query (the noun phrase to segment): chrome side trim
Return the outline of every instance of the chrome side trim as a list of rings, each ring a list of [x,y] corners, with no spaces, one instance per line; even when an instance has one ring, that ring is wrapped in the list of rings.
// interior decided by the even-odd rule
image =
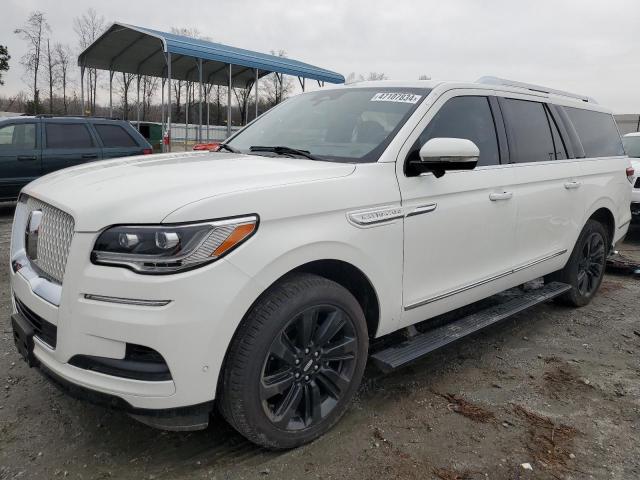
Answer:
[[[410,212],[406,214],[406,218],[413,216],[420,215],[426,213],[433,212],[437,207],[437,203],[432,203],[430,204],[420,205],[416,207]]]
[[[84,298],[88,300],[110,303],[129,305],[141,306],[160,307],[168,305],[172,300],[156,300],[134,299],[125,298],[91,294],[84,294]]]
[[[565,249],[554,253],[528,263],[520,266],[513,269],[511,273],[515,273],[531,267],[544,262],[561,255],[565,254],[569,250]]]
[[[508,276],[546,261],[566,253],[567,249],[565,249],[535,260],[520,266],[493,276],[455,289],[427,299],[417,301],[404,307],[405,312],[452,296],[463,292]]]
[[[350,212],[346,213],[348,221],[358,227],[364,227],[376,225],[392,221],[404,217],[403,212],[401,207],[389,206],[384,207]]]

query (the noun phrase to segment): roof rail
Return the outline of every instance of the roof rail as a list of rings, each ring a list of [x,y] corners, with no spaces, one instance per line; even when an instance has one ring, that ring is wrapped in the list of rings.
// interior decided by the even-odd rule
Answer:
[[[537,92],[567,97],[590,103],[598,103],[592,97],[549,88],[538,85],[532,84],[490,76],[484,76],[477,80],[477,83],[492,85],[507,86],[519,88]]]
[[[31,114],[25,113],[21,116],[32,116],[36,118],[75,118],[96,119],[119,120],[121,120],[116,117],[100,116],[89,115],[57,114],[37,114],[33,115]]]

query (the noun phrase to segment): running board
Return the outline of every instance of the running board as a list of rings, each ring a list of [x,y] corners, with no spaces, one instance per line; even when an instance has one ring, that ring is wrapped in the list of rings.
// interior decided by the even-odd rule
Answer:
[[[403,366],[455,341],[506,319],[531,307],[554,298],[572,289],[570,285],[558,282],[552,282],[543,287],[523,293],[515,298],[502,303],[468,315],[452,322],[415,336],[403,342],[379,351],[371,355],[374,362],[384,373]]]

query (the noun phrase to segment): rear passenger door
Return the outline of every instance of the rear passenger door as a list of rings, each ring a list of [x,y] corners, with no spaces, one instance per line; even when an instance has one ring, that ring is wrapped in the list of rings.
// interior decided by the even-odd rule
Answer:
[[[113,122],[96,122],[92,123],[102,147],[103,159],[129,156],[141,154],[143,150],[129,132],[123,126]]]
[[[500,98],[499,101],[506,128],[513,173],[514,196],[517,200],[518,214],[516,229],[516,269],[522,269],[524,277],[535,276],[541,271],[548,272],[563,265],[572,248],[576,230],[580,229],[584,210],[584,199],[580,186],[579,160],[569,159],[565,142],[560,133],[562,126],[545,103],[526,98]]]
[[[102,152],[86,121],[82,119],[44,119],[43,124],[44,131],[43,140],[44,146],[42,156],[42,166],[43,174],[84,163],[102,159]]]
[[[39,176],[41,172],[41,157],[39,135],[39,121],[31,119],[26,121],[16,120],[0,126],[0,200],[15,199],[22,187]]]

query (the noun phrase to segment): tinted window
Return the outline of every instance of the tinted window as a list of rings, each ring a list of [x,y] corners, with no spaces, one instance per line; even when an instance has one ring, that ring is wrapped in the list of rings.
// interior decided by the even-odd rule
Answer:
[[[564,107],[575,128],[584,149],[586,157],[600,157],[624,155],[624,151],[620,137],[614,120],[612,115],[605,113],[570,107]]]
[[[629,157],[640,158],[640,136],[634,136],[627,136],[623,137],[623,141],[626,152]]]
[[[133,147],[137,146],[136,142],[133,139],[126,131],[125,129],[118,125],[93,124],[105,147]]]
[[[507,129],[511,161],[518,163],[555,160],[555,151],[548,119],[543,103],[512,99],[505,99],[501,104]]]
[[[22,123],[20,124],[8,125],[0,128],[0,148],[18,148],[33,149],[36,145],[36,125],[29,123]]]
[[[77,123],[73,124],[55,123],[46,123],[46,148],[92,148],[94,145],[91,137],[86,125]]]
[[[411,152],[416,152],[429,140],[433,138],[462,138],[470,140],[476,144],[480,151],[478,166],[499,164],[499,153],[494,121],[487,97],[467,96],[449,99],[436,114],[422,133]]]

